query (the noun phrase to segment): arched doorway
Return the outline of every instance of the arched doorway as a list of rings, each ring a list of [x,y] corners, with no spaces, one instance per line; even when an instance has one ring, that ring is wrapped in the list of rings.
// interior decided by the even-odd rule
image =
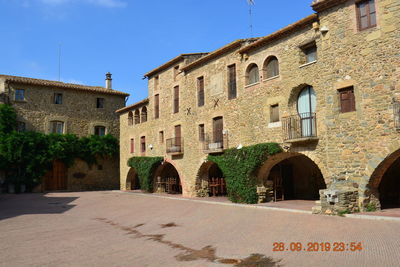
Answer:
[[[139,178],[135,169],[134,168],[130,168],[130,169],[127,176],[126,183],[126,190],[137,190],[141,189],[140,187],[140,183]]]
[[[159,166],[155,172],[154,181],[154,192],[159,193],[178,194],[182,194],[182,186],[179,174],[175,167],[170,163],[169,162],[165,162]]]
[[[280,153],[273,158],[268,160],[261,169],[261,175],[265,186],[270,189],[271,197],[273,201],[292,200],[319,200],[319,190],[327,188],[321,171],[315,162],[303,154],[297,153]]]
[[[400,208],[400,149],[390,155],[381,162],[375,170],[371,177],[371,181],[369,186],[371,190],[371,194],[376,202],[379,198],[379,203],[375,203],[377,208],[387,209],[390,208]]]
[[[197,180],[196,187],[196,191],[197,195],[201,197],[212,196],[226,196],[227,194],[226,183],[225,179],[221,170],[216,163],[209,161],[204,163],[203,163],[199,170]]]

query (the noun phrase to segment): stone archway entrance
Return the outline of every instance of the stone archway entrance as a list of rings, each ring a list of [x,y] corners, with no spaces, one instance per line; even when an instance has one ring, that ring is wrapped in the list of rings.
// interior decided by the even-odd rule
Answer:
[[[141,189],[140,187],[140,183],[139,178],[135,169],[133,168],[131,168],[128,173],[126,181],[126,190],[137,190]]]
[[[227,194],[226,183],[225,179],[221,170],[216,163],[210,161],[203,163],[199,170],[196,183],[196,192],[197,196],[201,197],[214,196],[226,196]]]
[[[371,191],[371,197],[372,203],[378,208],[386,209],[393,208],[400,208],[400,149],[387,157],[382,163],[378,165],[371,177],[370,187]]]
[[[163,164],[159,166],[155,172],[154,179],[154,192],[159,193],[178,194],[182,194],[182,186],[179,174],[175,167],[170,163],[166,162],[163,163]]]
[[[268,188],[269,192],[270,200],[276,201],[291,200],[319,200],[319,190],[327,188],[322,174],[317,164],[305,155],[298,153],[281,153],[269,160],[261,167],[259,176],[262,180],[264,185]]]

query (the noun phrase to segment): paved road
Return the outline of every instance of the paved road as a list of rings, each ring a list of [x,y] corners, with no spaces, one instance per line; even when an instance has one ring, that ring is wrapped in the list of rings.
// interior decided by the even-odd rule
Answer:
[[[267,266],[400,266],[400,222],[382,221],[322,216],[226,205],[177,200],[117,192],[87,192],[83,193],[54,193],[48,194],[0,195],[0,266],[164,266]],[[336,252],[309,252],[302,250],[298,252],[285,251],[281,252],[273,252],[273,242],[301,242],[306,249],[309,242],[341,242],[348,244],[352,242],[361,242],[363,250]]]

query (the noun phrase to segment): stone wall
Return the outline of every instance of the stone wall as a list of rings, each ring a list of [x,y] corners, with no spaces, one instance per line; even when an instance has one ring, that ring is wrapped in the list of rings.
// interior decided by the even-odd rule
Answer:
[[[280,37],[244,54],[239,53],[237,48],[179,75],[177,80],[173,80],[173,67],[159,72],[159,88],[154,90],[154,76],[149,77],[149,121],[140,125],[127,126],[127,113],[121,114],[121,189],[125,189],[125,181],[128,169],[126,162],[129,157],[141,155],[137,148],[134,154],[129,153],[129,140],[133,138],[138,149],[140,136],[146,136],[146,144],[153,144],[153,149],[145,151],[147,156],[163,156],[168,161],[174,163],[181,177],[184,195],[193,197],[197,174],[207,155],[203,151],[198,135],[198,124],[205,124],[206,133],[212,133],[212,118],[223,115],[228,148],[266,142],[278,142],[290,153],[306,155],[320,168],[328,188],[334,186],[350,192],[357,191],[357,200],[361,210],[370,197],[370,178],[376,167],[389,155],[400,149],[399,134],[394,128],[393,111],[393,99],[400,99],[400,62],[398,57],[400,29],[400,3],[395,0],[376,1],[377,7],[378,26],[364,31],[357,30],[355,4],[352,0],[319,13],[319,23],[315,22]],[[312,86],[316,93],[317,139],[307,142],[285,142],[281,122],[270,124],[270,105],[279,104],[280,118],[297,114],[297,96],[306,85]],[[165,153],[165,143],[159,143],[159,131],[164,131],[165,138],[174,137],[174,125],[181,125],[184,139],[184,154],[178,158]],[[340,113],[339,90],[351,86],[355,88],[356,112]],[[227,65],[236,64],[237,76],[237,99],[227,100]],[[277,56],[280,66],[280,76],[266,80],[262,70],[264,63],[269,56]],[[303,64],[301,47],[310,42],[316,42],[318,59],[310,64]],[[245,84],[247,67],[254,62],[260,68],[260,82],[249,86]],[[205,106],[197,107],[197,78],[203,76],[205,83]],[[180,113],[172,114],[173,87],[180,85]],[[160,94],[160,119],[154,119],[154,94]],[[321,26],[328,28],[328,32],[320,33]]]

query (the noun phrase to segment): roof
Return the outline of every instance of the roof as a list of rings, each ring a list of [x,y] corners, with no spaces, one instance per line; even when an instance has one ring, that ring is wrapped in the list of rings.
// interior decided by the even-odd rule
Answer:
[[[60,81],[55,81],[39,79],[24,77],[13,76],[7,75],[0,75],[0,79],[4,79],[7,82],[35,85],[50,87],[54,87],[73,90],[84,91],[94,93],[117,95],[123,96],[125,97],[130,95],[126,93],[102,87],[96,86],[90,86],[77,84],[58,82]]]
[[[193,62],[182,68],[180,68],[184,71],[187,71],[194,68],[194,67],[198,66],[215,58],[231,50],[241,46],[243,42],[250,41],[254,41],[260,38],[250,38],[248,39],[239,39],[232,42],[224,46]]]
[[[283,36],[310,24],[318,20],[318,16],[317,14],[313,14],[309,16],[300,20],[281,29],[271,34],[261,38],[257,41],[239,50],[239,53],[246,53],[251,50],[259,47],[266,44],[267,43],[280,38]]]
[[[185,59],[185,57],[196,55],[200,55],[200,56],[209,54],[207,53],[190,53],[188,54],[181,54],[178,56],[172,59],[160,66],[144,74],[144,77],[148,77],[152,76],[157,73],[168,68]]]
[[[116,111],[116,113],[121,113],[134,109],[143,105],[148,104],[149,100],[147,97],[146,99],[144,99],[131,105],[127,106]]]
[[[320,12],[327,9],[342,3],[346,2],[348,0],[314,0],[311,5],[313,9],[317,12]]]

